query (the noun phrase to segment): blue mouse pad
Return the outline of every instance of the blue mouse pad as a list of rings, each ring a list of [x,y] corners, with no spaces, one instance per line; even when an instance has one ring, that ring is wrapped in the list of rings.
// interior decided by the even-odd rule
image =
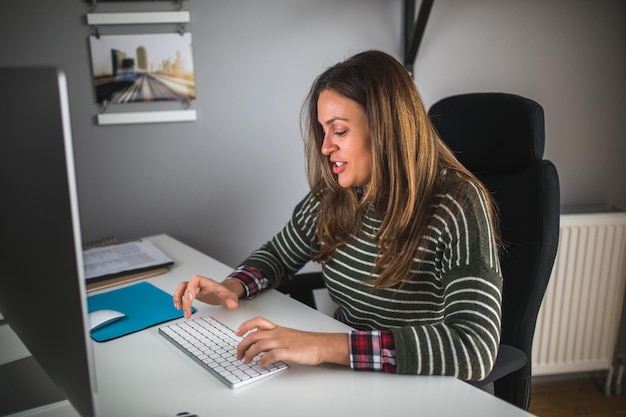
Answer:
[[[130,286],[91,296],[87,298],[89,312],[105,309],[115,310],[124,313],[126,316],[119,320],[91,332],[91,337],[98,342],[103,342],[136,332],[160,323],[183,317],[183,311],[176,309],[173,305],[173,299],[171,295],[147,282],[141,282]],[[196,310],[192,307],[192,312]]]

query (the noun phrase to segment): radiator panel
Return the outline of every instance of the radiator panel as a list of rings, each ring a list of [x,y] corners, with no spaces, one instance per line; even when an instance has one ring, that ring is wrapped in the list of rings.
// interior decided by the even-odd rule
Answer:
[[[559,246],[550,281],[538,316],[533,345],[532,364],[533,375],[542,375],[592,371],[611,368],[619,330],[626,278],[626,213],[567,214],[561,215]]]

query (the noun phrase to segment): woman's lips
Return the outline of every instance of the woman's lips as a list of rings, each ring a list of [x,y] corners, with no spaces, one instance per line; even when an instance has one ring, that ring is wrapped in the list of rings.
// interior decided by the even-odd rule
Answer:
[[[340,174],[345,168],[347,164],[344,162],[334,162],[333,165],[333,172],[336,174]]]

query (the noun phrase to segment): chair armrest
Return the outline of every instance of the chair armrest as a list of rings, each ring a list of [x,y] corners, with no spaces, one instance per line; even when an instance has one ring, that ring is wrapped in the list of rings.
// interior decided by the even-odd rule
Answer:
[[[485,379],[478,381],[466,381],[475,387],[483,387],[491,383],[524,367],[528,360],[527,355],[522,351],[510,345],[500,344],[493,369]]]

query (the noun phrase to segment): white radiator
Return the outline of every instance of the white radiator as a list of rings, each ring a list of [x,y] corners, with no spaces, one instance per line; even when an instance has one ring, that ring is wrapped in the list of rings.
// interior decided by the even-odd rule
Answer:
[[[612,212],[610,213],[562,214],[560,218],[560,235],[558,251],[550,281],[539,314],[533,343],[532,366],[533,375],[543,375],[611,369],[619,331],[626,279],[626,212]]]

